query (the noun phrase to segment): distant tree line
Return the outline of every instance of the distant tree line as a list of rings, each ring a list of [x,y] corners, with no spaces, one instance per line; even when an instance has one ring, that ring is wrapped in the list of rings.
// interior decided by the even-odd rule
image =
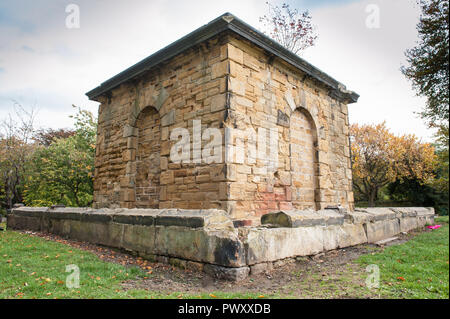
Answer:
[[[75,122],[74,129],[34,129],[34,123],[35,111],[28,111],[19,104],[15,103],[15,114],[11,114],[7,119],[2,121],[0,129],[0,208],[3,212],[17,203],[23,203],[29,206],[49,206],[57,204],[62,204],[68,206],[90,206],[93,198],[93,178],[96,131],[96,120],[90,112],[79,108],[73,118]]]

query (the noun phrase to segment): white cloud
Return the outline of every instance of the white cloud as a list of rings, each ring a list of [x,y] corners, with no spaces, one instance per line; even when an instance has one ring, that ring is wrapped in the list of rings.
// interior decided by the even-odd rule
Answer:
[[[72,104],[83,106],[95,112],[98,104],[88,100],[84,94],[114,75],[220,15],[226,12],[231,12],[251,25],[258,27],[258,17],[264,14],[265,6],[261,0],[246,1],[236,0],[223,2],[203,1],[147,1],[143,0],[125,1],[116,0],[100,1],[42,1],[26,10],[13,12],[21,15],[16,24],[0,24],[0,117],[4,116],[12,106],[11,98],[27,104],[35,102],[41,110],[38,117],[38,124],[53,127],[69,127],[72,122],[67,116],[73,112]],[[403,51],[413,46],[417,36],[415,29],[418,11],[409,0],[373,0],[367,1],[319,6],[314,7],[311,11],[314,23],[318,26],[319,38],[317,46],[306,51],[304,58],[361,95],[359,102],[349,107],[351,122],[372,123],[386,120],[389,127],[397,133],[415,133],[428,139],[432,134],[413,113],[424,105],[423,99],[416,98],[409,84],[398,69],[404,60]],[[366,17],[365,6],[371,2],[380,5],[381,28],[368,30],[363,24]],[[80,8],[80,29],[66,29],[65,24],[65,5],[76,2]],[[22,1],[17,1],[17,6],[23,5]],[[19,28],[24,22],[27,28]]]

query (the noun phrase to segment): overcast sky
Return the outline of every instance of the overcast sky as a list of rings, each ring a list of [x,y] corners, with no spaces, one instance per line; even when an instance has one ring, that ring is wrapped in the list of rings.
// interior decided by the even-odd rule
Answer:
[[[184,0],[70,0],[16,0],[12,1],[0,0],[0,119],[12,111],[14,99],[25,107],[35,106],[39,111],[37,119],[38,126],[56,128],[72,126],[72,121],[68,116],[73,113],[72,103],[97,113],[98,103],[89,101],[85,93],[121,71],[220,15],[226,12],[230,12],[256,28],[260,28],[259,17],[266,13],[265,1],[247,0],[208,1]],[[310,11],[319,36],[316,46],[303,52],[302,57],[352,90],[360,94],[359,102],[349,106],[351,123],[378,123],[384,120],[392,131],[398,134],[413,133],[427,141],[431,141],[432,133],[415,113],[423,108],[425,100],[416,96],[409,83],[400,72],[401,65],[405,63],[404,51],[414,46],[417,40],[416,26],[420,11],[414,0],[292,0],[287,2],[293,7]],[[66,28],[66,9],[69,4],[77,4],[80,10],[80,28]],[[372,19],[379,11],[379,25]],[[282,1],[271,1],[280,5]]]

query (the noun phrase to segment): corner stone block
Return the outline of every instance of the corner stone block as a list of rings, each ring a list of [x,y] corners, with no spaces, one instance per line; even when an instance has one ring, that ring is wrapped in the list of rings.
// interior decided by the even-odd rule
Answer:
[[[414,229],[418,228],[418,219],[415,217],[402,217],[404,218],[400,218],[400,231],[403,232],[408,232]]]
[[[367,243],[367,237],[364,228],[363,224],[350,224],[346,223],[342,225],[333,225],[325,227],[323,231],[324,243],[324,250],[332,250],[338,248],[343,248],[360,244]]]
[[[314,211],[310,211],[306,210],[302,211],[295,210],[293,211],[284,211],[274,212],[266,214],[261,217],[261,224],[266,225],[271,225],[277,227],[285,227],[292,228],[299,227],[308,226],[325,225],[325,219],[323,215],[321,215]]]
[[[241,281],[248,277],[251,268],[247,267],[231,268],[214,265],[210,264],[206,264],[203,268],[204,272],[215,278],[220,279],[232,281]]]
[[[304,256],[316,254],[323,251],[324,247],[323,242],[323,227],[317,226],[315,227],[281,228],[264,228],[262,227],[249,229],[244,244],[247,248],[247,259],[248,265],[252,265],[260,263],[273,261],[298,256]]]
[[[369,207],[371,208],[357,209],[356,210],[356,211],[361,212],[368,213],[366,214],[372,215],[374,221],[386,220],[393,219],[399,217],[399,214],[389,208],[383,207]]]
[[[364,224],[365,226],[367,237],[369,243],[373,243],[387,238],[395,236],[396,234],[400,233],[400,224],[399,219],[389,219],[387,220],[381,220]]]

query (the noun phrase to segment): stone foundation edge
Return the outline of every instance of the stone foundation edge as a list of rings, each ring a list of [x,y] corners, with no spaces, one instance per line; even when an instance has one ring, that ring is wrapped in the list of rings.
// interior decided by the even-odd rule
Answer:
[[[9,229],[36,231],[58,235],[65,238],[89,242],[126,251],[143,258],[172,265],[181,268],[204,272],[216,278],[235,281],[243,280],[250,274],[256,274],[268,271],[293,261],[298,257],[314,255],[326,251],[362,244],[375,242],[434,223],[434,209],[421,207],[356,209],[352,212],[327,211],[321,223],[304,223],[312,226],[284,227],[279,225],[267,224],[235,228],[232,221],[223,210],[143,209],[111,209],[20,207],[12,210],[7,217],[7,225]],[[308,212],[308,216],[313,216],[315,221],[324,211]]]

